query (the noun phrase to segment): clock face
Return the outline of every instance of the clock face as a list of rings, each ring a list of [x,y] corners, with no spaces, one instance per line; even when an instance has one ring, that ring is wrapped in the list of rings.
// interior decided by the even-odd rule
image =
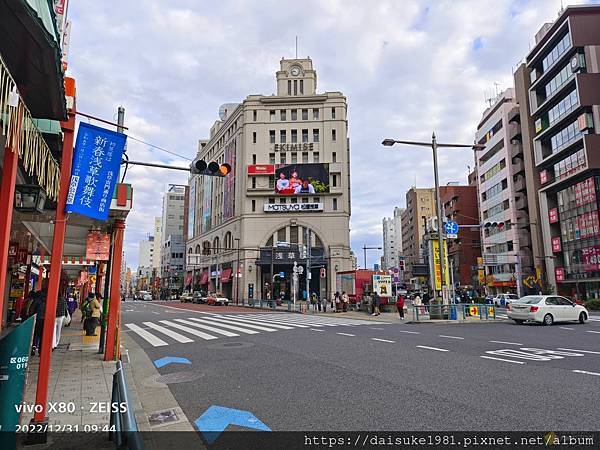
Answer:
[[[297,66],[293,66],[290,71],[292,76],[298,76],[300,73],[300,68]]]

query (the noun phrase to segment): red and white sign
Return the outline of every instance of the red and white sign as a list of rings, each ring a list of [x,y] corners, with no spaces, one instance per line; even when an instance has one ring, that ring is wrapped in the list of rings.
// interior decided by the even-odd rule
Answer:
[[[555,268],[555,273],[556,281],[559,282],[563,282],[565,278],[564,275],[564,268],[560,267],[556,267],[558,268]]]
[[[549,210],[549,219],[550,223],[554,223],[558,222],[559,218],[558,217],[558,210],[557,208],[553,208]]]
[[[320,271],[320,278],[326,278],[326,270],[325,268],[321,268]]]
[[[92,260],[109,260],[110,242],[110,235],[107,233],[103,233],[99,231],[92,231],[88,234],[86,244],[86,258]]]
[[[540,178],[540,182],[542,185],[547,183],[548,181],[548,171],[546,170],[542,170],[539,174]]]
[[[561,237],[559,236],[555,236],[557,237],[552,237],[552,251],[555,253],[560,252],[562,248],[561,243]]]
[[[275,165],[271,164],[267,165],[249,165],[248,168],[247,173],[250,175],[274,175],[275,173]]]
[[[582,249],[582,259],[585,272],[592,272],[600,270],[600,245],[596,245],[588,248]]]

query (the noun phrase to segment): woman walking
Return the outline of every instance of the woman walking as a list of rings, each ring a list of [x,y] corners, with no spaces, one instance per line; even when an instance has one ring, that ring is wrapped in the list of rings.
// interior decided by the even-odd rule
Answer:
[[[397,300],[396,301],[396,305],[398,310],[399,316],[401,320],[404,320],[404,313],[405,299],[403,294],[398,294]]]
[[[67,307],[66,302],[64,296],[59,294],[57,301],[55,321],[54,322],[54,329],[52,349],[53,351],[57,348],[60,341],[62,328],[64,319],[67,313]]]
[[[347,312],[349,302],[349,298],[345,291],[342,294],[342,302],[343,312]]]

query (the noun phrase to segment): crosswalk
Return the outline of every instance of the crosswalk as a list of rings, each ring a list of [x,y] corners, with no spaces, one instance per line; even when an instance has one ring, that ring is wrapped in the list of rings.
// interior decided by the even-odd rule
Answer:
[[[311,315],[257,313],[255,314],[209,314],[186,318],[176,318],[154,322],[146,321],[139,323],[125,323],[126,331],[133,333],[154,347],[168,346],[172,343],[192,343],[198,338],[202,341],[209,341],[218,339],[222,337],[234,337],[298,329],[306,329],[312,331],[320,331],[327,327],[351,327],[363,325],[383,324],[383,322],[370,321],[355,319],[341,319]]]

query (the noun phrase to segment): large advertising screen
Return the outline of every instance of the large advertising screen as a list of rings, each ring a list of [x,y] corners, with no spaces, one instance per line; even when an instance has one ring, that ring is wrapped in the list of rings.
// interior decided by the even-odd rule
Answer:
[[[295,164],[279,166],[275,171],[275,193],[281,195],[301,195],[327,193],[329,192],[329,165],[324,163],[310,163],[308,164]]]

